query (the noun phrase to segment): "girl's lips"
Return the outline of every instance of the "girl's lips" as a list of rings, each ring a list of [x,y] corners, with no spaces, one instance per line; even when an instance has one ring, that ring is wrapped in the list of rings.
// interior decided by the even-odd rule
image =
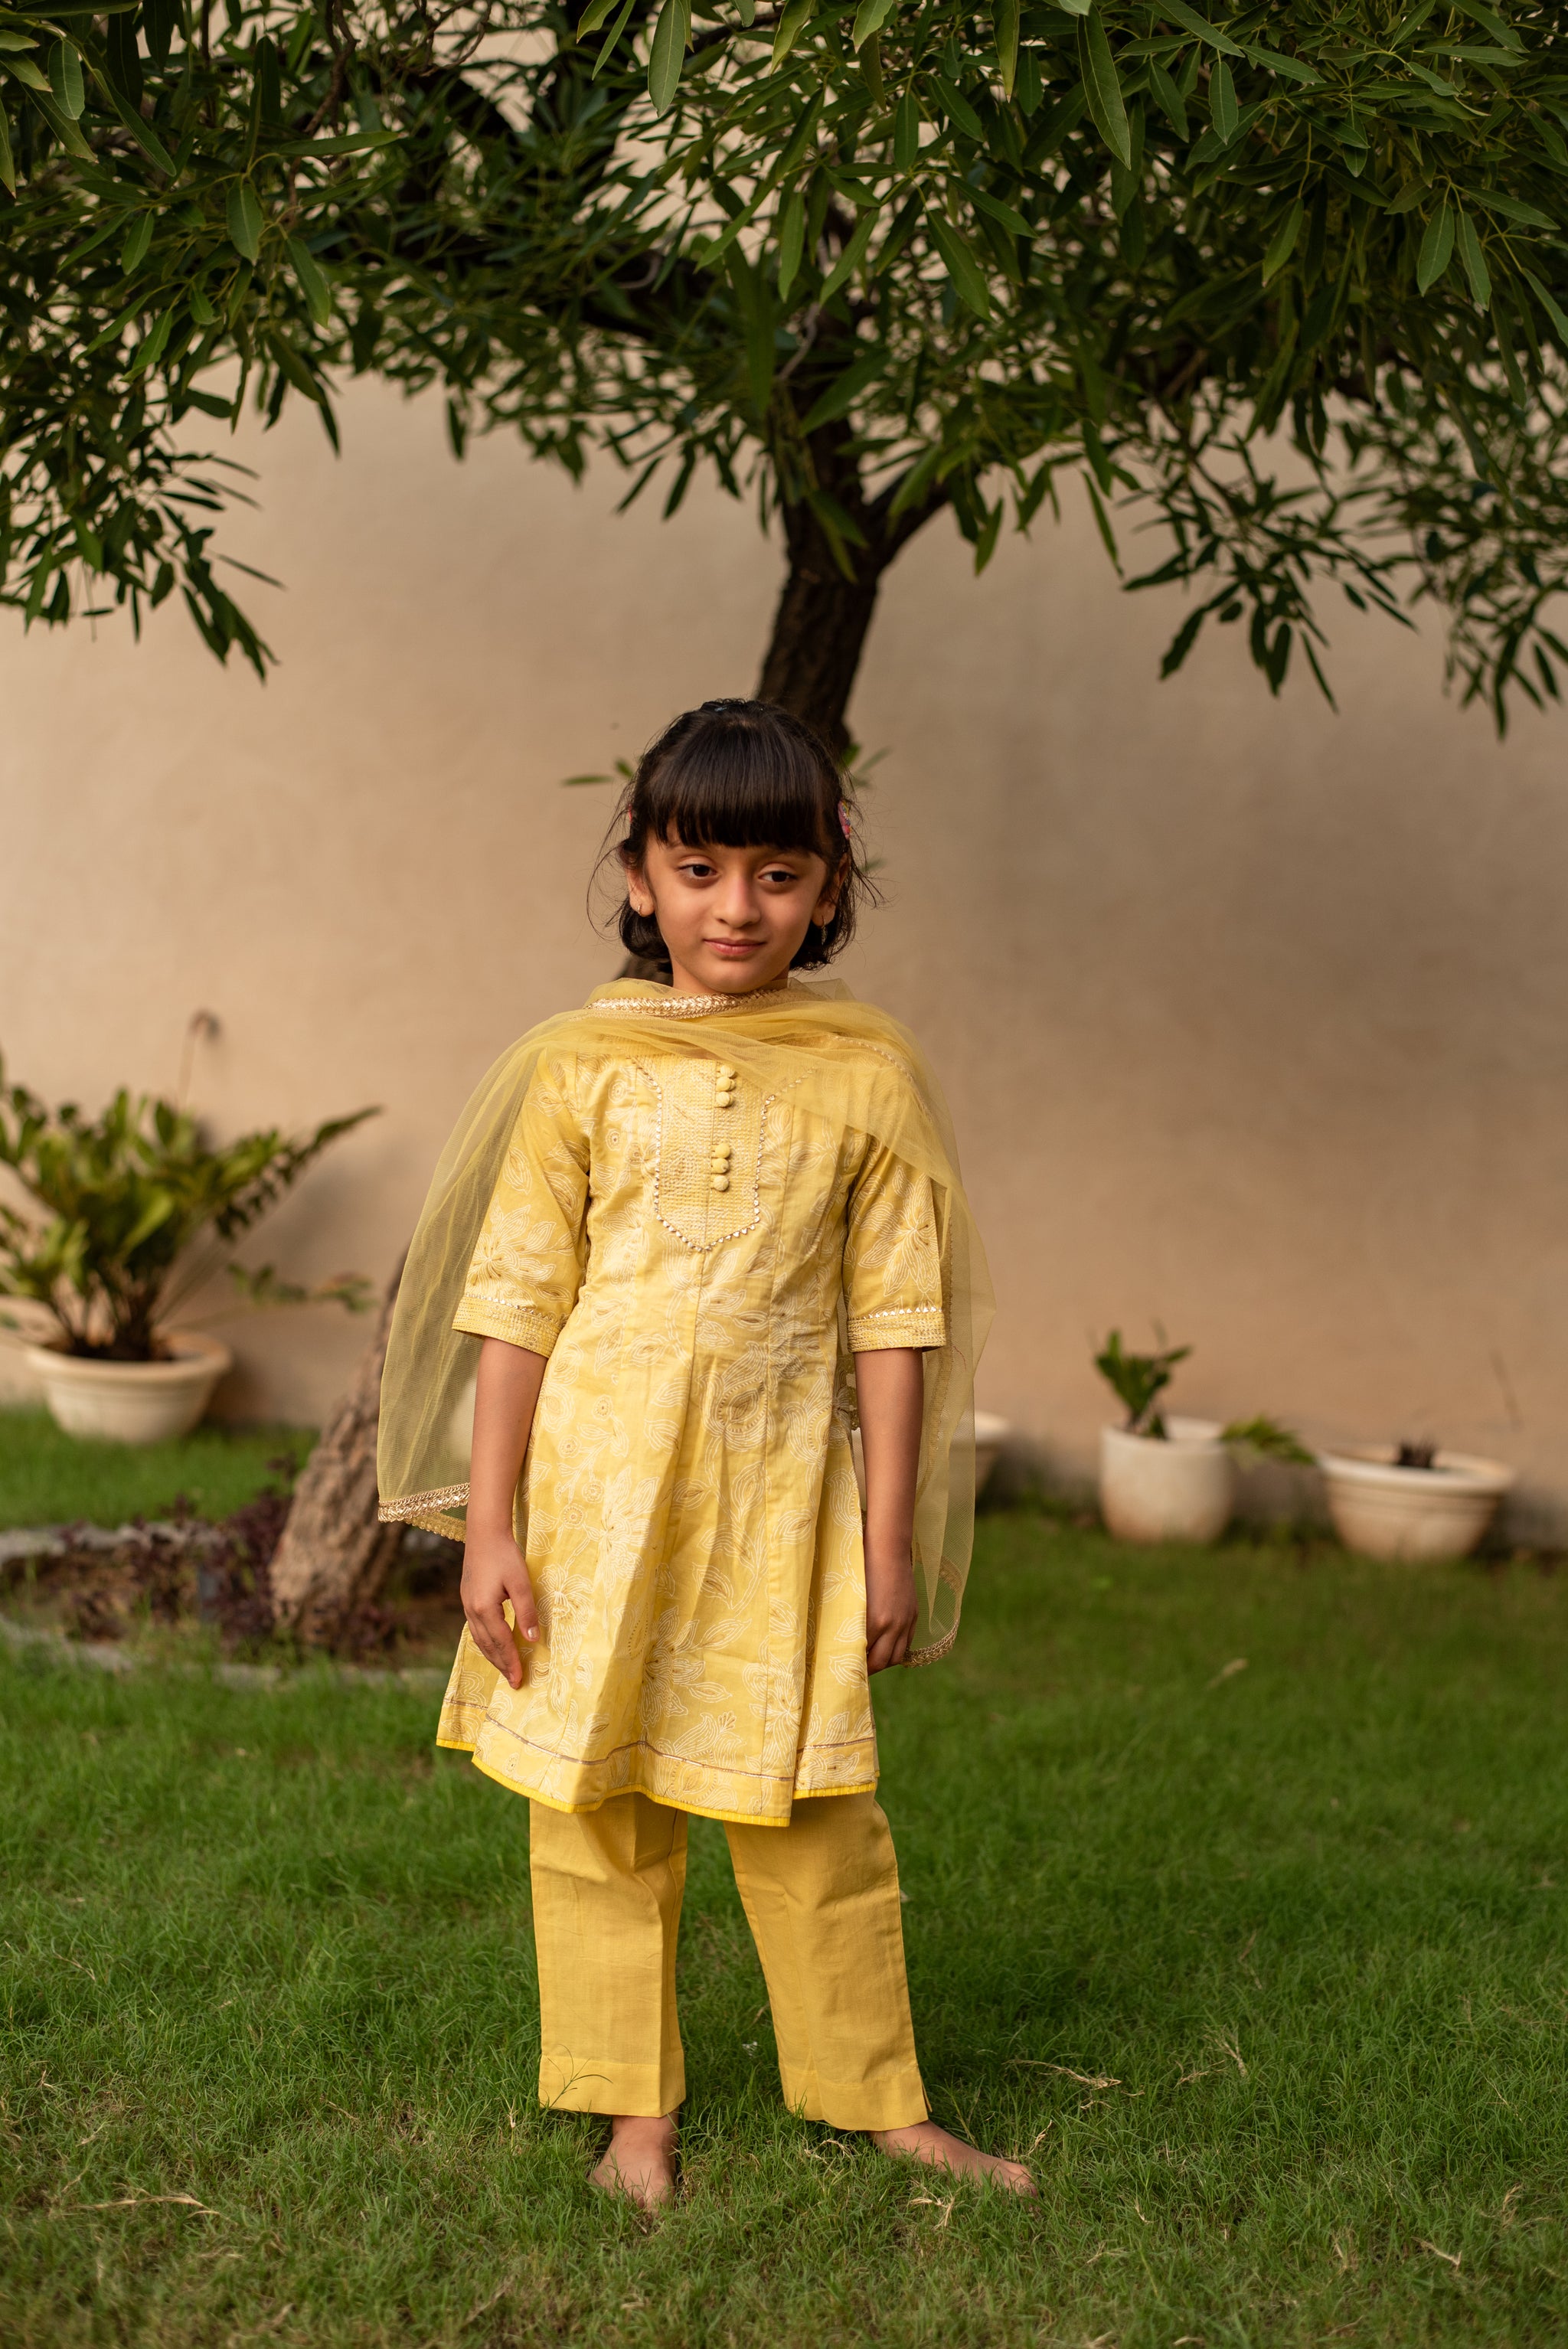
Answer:
[[[759,950],[759,942],[710,940],[705,942],[712,951],[727,958],[740,959],[752,955]]]

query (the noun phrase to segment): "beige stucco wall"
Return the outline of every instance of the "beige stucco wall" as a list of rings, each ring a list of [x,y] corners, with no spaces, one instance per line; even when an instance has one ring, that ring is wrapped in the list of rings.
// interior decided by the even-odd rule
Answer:
[[[1439,694],[1439,645],[1336,612],[1337,719],[1299,682],[1274,704],[1229,641],[1163,687],[1156,669],[1180,602],[1121,596],[1072,498],[1063,527],[1007,545],[980,582],[945,524],[911,549],[885,591],[855,711],[861,740],[885,750],[871,807],[889,896],[843,975],[916,1027],[947,1082],[1002,1303],[979,1386],[1066,1473],[1087,1467],[1102,1410],[1088,1341],[1116,1321],[1139,1340],[1156,1320],[1197,1349],[1176,1397],[1187,1409],[1286,1414],[1315,1438],[1429,1433],[1517,1462],[1543,1520],[1568,1500],[1568,1023],[1563,892],[1568,838],[1568,730],[1527,716],[1507,746]],[[558,781],[632,752],[678,706],[752,684],[777,574],[748,513],[713,495],[663,526],[652,506],[617,520],[607,471],[580,492],[499,440],[452,463],[436,409],[363,388],[345,402],[342,461],[297,407],[273,436],[246,442],[263,502],[227,543],[288,588],[249,590],[284,666],[269,686],[217,667],[171,609],[137,648],[118,621],[62,636],[0,631],[1,1042],[13,1072],[53,1095],[174,1084],[187,1015],[211,1008],[222,1033],[199,1061],[198,1100],[222,1130],[384,1102],[387,1113],[317,1174],[254,1250],[294,1275],[388,1268],[448,1123],[487,1059],[525,1024],[582,996],[615,959],[584,918],[583,886],[609,798]],[[225,1324],[242,1361],[222,1400],[232,1414],[311,1417],[327,1405],[361,1336],[343,1317],[319,1311]]]

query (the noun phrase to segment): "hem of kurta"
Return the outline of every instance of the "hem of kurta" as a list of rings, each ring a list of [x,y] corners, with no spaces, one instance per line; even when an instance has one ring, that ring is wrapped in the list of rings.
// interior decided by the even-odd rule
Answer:
[[[656,1806],[723,1823],[764,1827],[786,1827],[789,1823],[789,1811],[778,1815],[719,1810],[687,1800],[678,1800],[636,1782],[614,1788],[593,1801],[576,1804],[563,1802],[509,1777],[480,1757],[474,1745],[465,1740],[437,1735],[437,1747],[468,1754],[477,1770],[509,1791],[562,1815],[584,1816],[600,1810],[606,1803],[630,1794],[639,1794]],[[876,1792],[876,1778],[851,1785],[828,1787],[793,1786],[790,1802]]]

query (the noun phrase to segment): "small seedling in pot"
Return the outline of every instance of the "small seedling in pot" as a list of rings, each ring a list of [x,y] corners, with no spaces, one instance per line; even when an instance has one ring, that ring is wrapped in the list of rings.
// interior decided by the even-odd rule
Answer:
[[[1157,1401],[1170,1382],[1175,1367],[1191,1352],[1189,1347],[1168,1348],[1150,1356],[1124,1352],[1119,1331],[1113,1329],[1102,1350],[1095,1358],[1095,1366],[1126,1408],[1125,1433],[1164,1440],[1167,1433]]]

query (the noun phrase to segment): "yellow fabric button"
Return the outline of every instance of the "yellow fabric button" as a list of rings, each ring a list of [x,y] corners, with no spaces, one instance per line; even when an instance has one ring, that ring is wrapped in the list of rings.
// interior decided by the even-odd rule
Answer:
[[[725,1174],[715,1174],[711,1179],[711,1187],[717,1192],[726,1192],[729,1186],[729,1176]]]
[[[722,1155],[715,1154],[710,1161],[711,1172],[717,1174],[727,1174],[730,1170],[730,1161],[727,1154]]]
[[[726,1091],[718,1093],[716,1097],[716,1106],[721,1109],[726,1109],[733,1105],[734,1098],[733,1092]]]
[[[735,1069],[727,1064],[719,1064],[717,1072],[719,1084],[733,1083],[736,1074]]]

